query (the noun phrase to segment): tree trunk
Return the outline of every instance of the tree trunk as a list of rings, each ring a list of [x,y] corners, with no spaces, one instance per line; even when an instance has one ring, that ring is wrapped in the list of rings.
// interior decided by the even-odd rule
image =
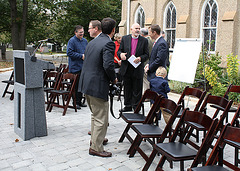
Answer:
[[[23,0],[23,8],[21,12],[22,14],[22,16],[18,16],[17,5],[17,4],[16,0],[9,0],[11,11],[11,33],[13,49],[16,50],[23,50],[25,49],[26,41],[26,26],[27,20],[28,6],[28,2],[27,0]]]

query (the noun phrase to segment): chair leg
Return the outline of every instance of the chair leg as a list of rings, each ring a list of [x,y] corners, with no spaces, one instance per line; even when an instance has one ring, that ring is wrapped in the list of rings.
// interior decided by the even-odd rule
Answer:
[[[196,142],[199,143],[199,132],[200,131],[196,130]]]
[[[166,160],[166,156],[162,156],[158,164],[156,169],[161,169],[162,171],[163,164],[164,164]],[[172,169],[173,168],[171,164],[173,162],[170,162],[170,168]]]
[[[128,132],[132,124],[133,123],[128,123],[128,124],[121,136],[118,142],[120,143],[123,142],[123,141],[126,136],[126,135]]]
[[[13,100],[14,98],[14,89],[10,97],[10,100]]]
[[[180,171],[184,171],[184,161],[180,161]]]
[[[129,157],[134,157],[134,154],[135,156],[137,149],[136,151],[137,147],[141,146],[140,145],[142,140],[141,136],[137,135],[130,147],[127,153],[128,155],[129,153]]]
[[[6,94],[9,86],[11,84],[8,83],[3,93],[2,97],[5,97]]]
[[[157,153],[157,150],[153,149],[153,150],[146,163],[144,166],[144,167],[142,171],[148,171],[149,168],[155,157]]]
[[[48,112],[52,112],[51,111],[53,107],[52,103],[53,105],[56,98],[56,96],[59,96],[57,94],[53,94],[52,98],[51,98],[48,106],[47,107]]]
[[[239,157],[239,149],[237,148],[235,148],[235,159],[234,163],[235,161],[235,166],[238,166],[239,160],[238,155]]]

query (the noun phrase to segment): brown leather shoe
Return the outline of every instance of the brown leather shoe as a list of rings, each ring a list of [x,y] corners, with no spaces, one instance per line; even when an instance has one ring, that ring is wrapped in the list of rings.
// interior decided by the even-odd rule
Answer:
[[[91,131],[88,131],[88,135],[91,135]]]
[[[106,138],[104,138],[103,145],[107,145],[108,139]],[[90,147],[92,144],[91,139],[90,141]]]
[[[113,153],[104,151],[102,152],[98,152],[90,148],[89,149],[89,154],[94,156],[105,157],[110,157],[113,155],[111,154]]]

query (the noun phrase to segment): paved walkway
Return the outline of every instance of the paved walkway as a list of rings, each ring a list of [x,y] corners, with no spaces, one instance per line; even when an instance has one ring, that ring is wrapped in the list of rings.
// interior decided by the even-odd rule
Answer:
[[[110,124],[108,130],[107,137],[109,140],[108,144],[105,146],[105,150],[113,153],[112,158],[105,158],[95,157],[88,154],[90,137],[87,133],[90,129],[90,112],[88,107],[84,108],[75,113],[73,109],[68,109],[66,115],[62,117],[62,109],[54,107],[51,113],[47,112],[46,111],[48,132],[48,136],[34,138],[24,142],[14,131],[14,102],[9,100],[9,95],[7,94],[4,98],[0,98],[0,149],[0,171],[9,171],[13,170],[18,171],[26,171],[30,170],[43,171],[47,170],[50,171],[66,170],[71,171],[105,171],[109,170],[120,171],[130,171],[141,170],[145,163],[142,157],[137,152],[134,158],[128,158],[127,151],[131,144],[126,140],[122,143],[118,143],[118,140],[126,125],[122,119],[116,120],[110,114]],[[4,72],[0,72],[0,89],[2,94],[5,85],[1,81],[9,78],[11,71]],[[164,170],[171,170],[175,171],[179,170],[179,162],[174,162],[174,169],[170,169],[167,161],[164,166]],[[146,153],[150,154],[152,148],[149,143],[143,142],[142,146]],[[114,103],[114,111],[117,115],[121,104],[115,100]],[[177,94],[169,93],[169,98],[175,101],[180,97]],[[155,170],[156,165],[159,160],[157,156],[154,162],[149,170]],[[233,149],[227,154],[231,159],[233,155]],[[164,127],[163,118],[160,122],[161,127]],[[186,162],[184,166],[188,167],[191,162]],[[134,131],[130,133],[134,136]],[[20,141],[15,142],[16,138]],[[191,100],[188,105],[191,106]],[[150,110],[148,106],[146,110]]]

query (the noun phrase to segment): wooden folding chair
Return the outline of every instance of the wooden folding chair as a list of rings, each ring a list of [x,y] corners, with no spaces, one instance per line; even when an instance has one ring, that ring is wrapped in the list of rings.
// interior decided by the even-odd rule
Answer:
[[[185,103],[185,99],[187,95],[188,97],[188,101],[192,99],[189,98],[193,97],[198,99],[198,100],[194,108],[195,109],[191,109],[189,110],[198,111],[201,105],[203,100],[206,95],[206,91],[203,91],[197,88],[189,88],[189,86],[186,86],[179,99],[177,103],[178,105],[179,103],[182,107],[180,112],[179,113],[178,117],[180,117],[182,113],[182,112],[185,108],[189,108],[188,103],[186,106]]]
[[[4,90],[2,97],[5,97],[6,94],[11,94],[10,99],[11,100],[15,99],[14,98],[14,89],[10,90],[12,91],[8,90],[10,85],[14,85],[14,72],[13,70],[8,80],[3,80],[2,82],[7,84]]]
[[[156,101],[156,99],[158,96],[158,94],[157,93],[152,91],[148,89],[148,90],[145,91],[139,103],[134,112],[135,113],[127,112],[121,113],[121,117],[127,124],[127,125],[122,134],[118,142],[123,142],[125,136],[132,144],[133,140],[129,134],[128,133],[128,132],[130,128],[133,123],[143,123],[145,121],[146,117],[144,114],[144,103],[146,99],[150,99],[154,101]],[[141,107],[142,109],[142,113],[140,113]]]
[[[229,99],[229,93],[240,93],[240,86],[236,85],[234,85],[230,84],[228,88],[223,97],[227,99]],[[214,117],[216,117],[216,115],[217,115],[219,111],[223,111],[222,108],[217,105],[211,105],[211,107],[213,107],[217,109],[217,111],[215,113]],[[237,110],[237,108],[235,107],[231,107],[229,110],[229,112],[236,112]],[[226,118],[226,123],[228,123],[228,114]]]
[[[75,87],[77,78],[77,74],[65,73],[60,76],[60,79],[58,83],[57,88],[56,90],[50,90],[49,92],[51,97],[47,108],[50,113],[53,107],[53,106],[62,108],[64,109],[63,114],[64,115],[66,114],[67,108],[74,108],[75,110],[75,112],[77,112],[76,103],[76,99],[74,91],[75,91]],[[63,104],[61,105],[57,103],[55,103],[55,99],[60,97],[61,95],[62,97],[62,102]],[[71,98],[73,99],[73,106],[69,105]]]
[[[60,72],[52,71],[46,71],[46,73],[44,79],[44,91],[46,94],[46,99],[45,104],[48,104],[50,99],[49,95],[49,91],[52,90],[56,90],[57,88],[58,82],[60,78],[61,74]]]
[[[235,113],[234,117],[233,117],[231,122],[231,126],[238,127],[240,126],[239,124],[240,110],[240,106],[239,104],[237,111]],[[239,153],[239,148],[235,147],[235,166],[239,166],[237,165],[240,164]]]
[[[172,130],[172,126],[180,110],[181,106],[176,104],[175,102],[169,99],[163,98],[161,98],[158,103],[156,109],[159,110],[159,108],[163,108],[164,112],[168,112],[171,116],[164,130],[161,129],[158,125],[154,124],[154,120],[153,119],[157,117],[157,115],[156,117],[157,112],[152,112],[151,115],[148,120],[146,119],[143,124],[137,125],[132,125],[131,127],[137,134],[131,146],[128,151],[129,157],[133,157],[135,154],[137,150],[143,158],[147,161],[148,157],[140,147],[140,145],[143,139],[146,139],[151,145],[155,144],[155,141],[152,141],[151,138],[153,139],[157,139],[161,138],[162,142],[167,136],[169,132],[169,136],[170,135]]]
[[[240,128],[230,126],[230,124],[227,124],[223,129],[208,159],[205,165],[206,166],[200,167],[190,166],[193,167],[187,170],[190,171],[227,171],[230,169],[226,169],[226,167],[236,171],[239,171],[240,169],[240,168],[232,163],[229,162],[231,161],[224,160],[223,153],[224,155],[224,150],[226,146],[227,145],[231,146],[235,148],[240,148]],[[218,163],[218,165],[215,164]],[[225,167],[222,166],[224,165]]]
[[[210,108],[212,105],[216,105],[220,107],[217,107],[222,109],[223,113],[220,117],[220,119],[219,121],[221,122],[219,126],[222,125],[223,127],[223,120],[227,117],[229,109],[230,109],[233,102],[232,100],[230,101],[222,97],[218,96],[214,96],[210,94],[208,94],[204,100],[202,105],[199,111],[204,113],[212,117],[213,118],[213,119],[218,117],[219,116],[215,114],[220,112],[216,109],[214,114],[211,116],[208,110],[207,109],[207,105],[210,105]],[[206,130],[202,127],[198,125],[194,125],[190,123],[187,124],[189,124],[195,128],[196,132],[197,133],[192,135],[196,138],[197,143],[198,141],[199,143],[199,132],[202,131],[204,132],[204,136],[205,136]]]
[[[193,160],[197,163],[200,163],[210,147],[212,142],[214,138],[215,130],[216,124],[217,126],[218,121],[217,119],[213,119],[203,113],[196,111],[190,111],[186,108],[183,112],[181,117],[170,139],[170,142],[166,143],[158,143],[153,145],[153,150],[148,160],[143,169],[143,170],[147,170],[152,162],[157,153],[160,153],[162,156],[156,170],[162,170],[163,164],[167,159],[170,163],[170,168],[173,168],[172,161],[180,161],[180,170],[183,171],[184,169],[184,160]],[[185,131],[184,124],[185,126],[186,122],[192,122],[200,125],[204,127],[208,132],[200,146],[194,142],[190,139],[192,134],[189,130],[189,132]],[[179,139],[177,142],[177,137]]]

